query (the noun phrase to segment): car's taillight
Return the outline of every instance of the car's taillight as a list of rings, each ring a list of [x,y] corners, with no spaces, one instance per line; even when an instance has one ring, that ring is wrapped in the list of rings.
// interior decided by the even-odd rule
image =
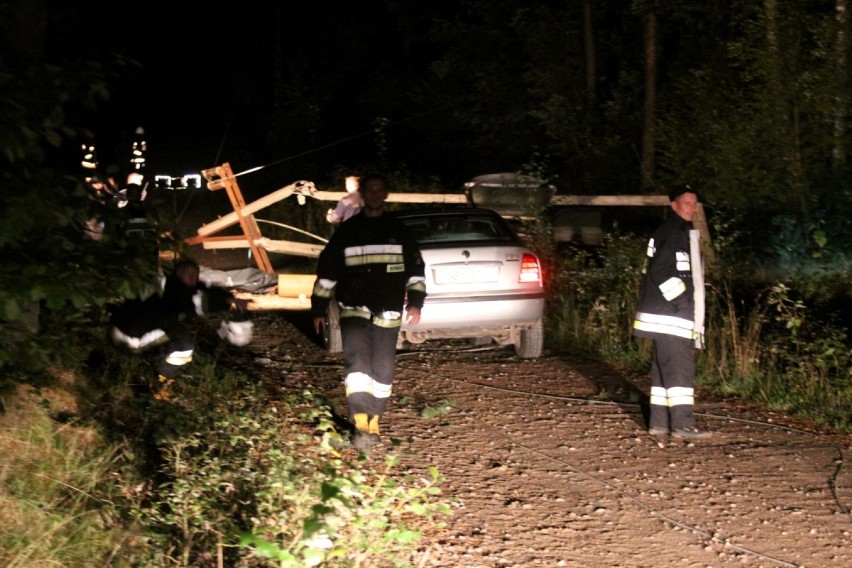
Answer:
[[[524,253],[521,260],[521,265],[519,278],[519,282],[541,282],[541,269],[537,257],[530,253]]]

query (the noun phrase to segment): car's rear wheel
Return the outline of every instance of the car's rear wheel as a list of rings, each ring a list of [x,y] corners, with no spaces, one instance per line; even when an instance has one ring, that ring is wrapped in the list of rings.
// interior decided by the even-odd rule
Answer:
[[[325,345],[328,352],[333,353],[338,353],[342,352],[342,336],[340,328],[339,309],[337,302],[331,301],[327,310],[326,323],[323,329]]]
[[[518,340],[514,345],[517,356],[521,358],[536,358],[540,356],[543,349],[544,337],[543,322],[540,320],[528,329],[521,329]]]

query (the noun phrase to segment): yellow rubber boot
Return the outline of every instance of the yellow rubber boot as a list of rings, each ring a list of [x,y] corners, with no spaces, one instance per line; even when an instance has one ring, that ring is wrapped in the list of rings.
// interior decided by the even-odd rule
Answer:
[[[383,442],[381,442],[379,427],[379,416],[375,415],[370,418],[369,423],[369,432],[371,443],[374,445],[379,445]]]
[[[174,382],[174,379],[169,379],[163,375],[159,374],[158,377],[158,390],[153,396],[156,400],[167,401],[172,398],[172,392],[171,388]]]
[[[370,448],[372,445],[371,436],[369,433],[368,415],[365,413],[355,413],[353,417],[355,428],[352,438],[352,446],[361,453],[369,453]]]
[[[366,413],[357,413],[353,416],[355,428],[358,431],[362,431],[366,432],[369,431],[368,416]]]

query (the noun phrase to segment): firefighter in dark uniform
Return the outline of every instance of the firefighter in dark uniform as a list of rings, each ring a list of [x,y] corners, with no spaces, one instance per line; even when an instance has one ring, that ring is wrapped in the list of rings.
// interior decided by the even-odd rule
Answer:
[[[125,184],[120,187],[114,177],[100,172],[95,145],[87,142],[82,145],[83,155],[81,163],[86,184],[93,191],[92,196],[101,207],[113,206],[122,212],[120,226],[121,235],[143,241],[153,249],[155,260],[159,252],[157,247],[158,233],[157,222],[151,209],[145,203],[148,192],[148,183],[146,179],[146,159],[147,145],[144,134],[144,128],[138,127],[134,132],[129,161],[129,168]],[[93,240],[99,240],[104,236],[105,220],[102,214],[85,221],[85,235]]]
[[[384,210],[388,189],[384,178],[376,173],[363,177],[359,188],[364,204],[362,210],[339,226],[319,256],[311,309],[316,332],[320,334],[331,298],[338,303],[343,351],[345,382],[349,419],[355,427],[351,444],[360,451],[368,451],[371,446],[381,443],[379,421],[387,406],[393,383],[397,338],[404,317],[415,326],[420,320],[420,314],[426,295],[423,261],[418,245],[405,226],[391,213]]]
[[[669,192],[672,211],[667,219],[651,236],[648,245],[637,311],[633,326],[633,335],[653,339],[652,379],[650,397],[649,433],[653,435],[670,435],[685,439],[701,439],[711,436],[710,432],[697,428],[693,410],[694,402],[695,348],[703,348],[704,290],[703,272],[698,231],[693,228],[692,221],[700,199],[699,194],[688,185],[680,185]]]
[[[186,326],[186,319],[227,310],[233,308],[241,313],[245,311],[248,302],[233,297],[227,289],[208,287],[199,280],[200,266],[192,260],[184,259],[176,263],[172,273],[164,278],[161,292],[146,299],[127,300],[112,310],[110,335],[113,341],[128,348],[136,354],[160,347],[156,364],[158,374],[155,397],[160,400],[168,400],[172,393],[171,388],[176,377],[192,359],[195,343],[194,333]]]

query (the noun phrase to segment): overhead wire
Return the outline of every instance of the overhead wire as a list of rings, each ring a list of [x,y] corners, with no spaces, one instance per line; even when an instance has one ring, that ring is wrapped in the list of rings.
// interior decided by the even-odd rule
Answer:
[[[376,130],[374,127],[369,130],[362,132],[331,142],[285,157],[269,162],[265,164],[253,167],[235,174],[234,177],[238,177],[280,164],[289,161],[325,150],[331,148],[374,134]],[[428,109],[416,114],[394,121],[386,123],[384,128],[388,128],[398,126],[419,118],[430,115],[445,109],[447,105],[443,107]]]

